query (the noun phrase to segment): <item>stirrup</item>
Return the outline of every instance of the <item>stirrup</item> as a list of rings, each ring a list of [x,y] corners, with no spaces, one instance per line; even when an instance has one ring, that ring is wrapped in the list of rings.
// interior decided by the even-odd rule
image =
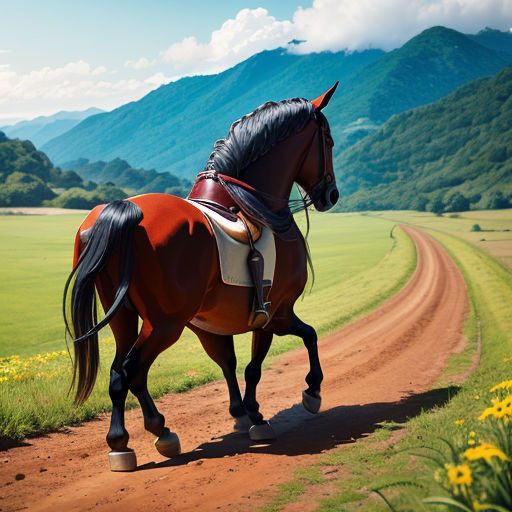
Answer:
[[[266,309],[258,309],[253,311],[249,320],[249,326],[253,329],[261,329],[265,328],[268,324],[270,320],[270,315]],[[271,303],[269,302],[265,302],[265,307]]]

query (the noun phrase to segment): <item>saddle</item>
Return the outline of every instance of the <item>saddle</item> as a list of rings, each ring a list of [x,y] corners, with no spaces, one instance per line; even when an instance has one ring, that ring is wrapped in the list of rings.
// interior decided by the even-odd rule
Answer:
[[[231,237],[241,243],[250,244],[250,237],[254,243],[261,237],[262,230],[262,226],[251,220],[240,208],[217,179],[212,172],[206,171],[199,174],[193,187],[187,198],[199,206],[210,215],[211,215],[217,224]],[[208,210],[204,210],[205,206]]]
[[[254,329],[263,327],[269,322],[269,315],[266,308],[271,304],[266,301],[270,292],[275,264],[275,245],[272,233],[261,225],[254,222],[245,214],[219,181],[215,174],[208,170],[199,174],[187,200],[203,212],[209,221],[215,234],[218,247],[222,278],[225,283],[243,286],[253,286],[255,290],[253,304],[250,314],[249,326]],[[241,248],[228,241],[231,240],[244,245],[246,249]],[[265,269],[264,258],[269,264]],[[265,253],[265,256],[258,249]]]

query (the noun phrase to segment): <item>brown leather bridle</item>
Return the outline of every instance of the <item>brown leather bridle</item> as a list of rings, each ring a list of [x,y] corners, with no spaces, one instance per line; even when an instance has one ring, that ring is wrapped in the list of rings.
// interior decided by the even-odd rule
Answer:
[[[339,193],[336,186],[334,173],[328,169],[326,157],[327,145],[332,148],[334,144],[332,137],[328,128],[327,122],[323,115],[318,112],[315,119],[318,127],[311,141],[310,146],[302,163],[298,173],[299,174],[310,153],[315,138],[318,134],[319,152],[320,156],[319,175],[318,181],[306,191],[311,201],[319,211],[326,211],[333,207],[336,203],[339,197]]]

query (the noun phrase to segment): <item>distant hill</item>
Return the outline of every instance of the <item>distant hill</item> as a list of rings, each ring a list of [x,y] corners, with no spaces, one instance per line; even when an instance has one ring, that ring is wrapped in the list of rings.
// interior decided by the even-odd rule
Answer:
[[[431,104],[394,116],[376,132],[345,151],[336,160],[341,196],[338,210],[351,211],[360,210],[403,209],[429,210],[437,212],[484,208],[497,208],[510,207],[512,203],[512,67],[507,67],[494,77],[476,80],[462,86],[447,96]]]
[[[29,121],[21,121],[13,125],[2,127],[3,132],[10,138],[18,138],[22,140],[28,139],[38,147],[40,147],[50,140],[66,132],[75,126],[84,119],[93,115],[104,112],[103,110],[93,107],[83,111],[62,111],[50,116],[41,116]]]
[[[166,170],[180,176],[193,177],[203,169],[216,139],[226,136],[231,123],[268,100],[276,101],[295,96],[314,98],[329,88],[338,79],[343,81],[348,76],[384,54],[380,49],[358,53],[346,54],[342,52],[301,55],[293,55],[282,49],[260,53],[218,75],[188,77],[161,87],[136,102],[129,103],[111,112],[87,119],[70,131],[46,144],[44,148],[55,162],[63,162],[83,157],[93,160],[110,160],[120,157],[139,167]]]
[[[84,185],[83,181],[74,171],[63,171],[59,168],[55,168],[46,155],[42,152],[37,150],[30,141],[17,139],[11,140],[2,132],[0,132],[0,206],[39,206],[45,201],[54,200],[58,195],[56,189],[63,190]]]
[[[226,136],[230,123],[252,110],[265,101],[297,96],[314,98],[339,79],[341,84],[326,111],[336,143],[336,154],[375,130],[392,115],[436,100],[468,81],[484,76],[491,76],[512,61],[512,57],[499,46],[499,50],[489,48],[489,37],[478,36],[474,39],[451,29],[435,27],[423,32],[398,49],[388,53],[378,50],[349,53],[344,52],[295,55],[283,49],[262,52],[218,75],[188,77],[161,87],[140,100],[123,106],[111,112],[88,118],[66,133],[48,142],[43,148],[53,160],[59,163],[83,157],[92,160],[112,160],[119,157],[138,167],[166,170],[180,176],[192,177],[203,168],[216,139]],[[478,37],[487,44],[478,43]]]
[[[31,141],[15,139],[11,140],[0,130],[0,207],[17,206],[54,206],[72,208],[89,209],[98,204],[105,203],[132,195],[148,192],[165,192],[184,197],[188,194],[192,184],[167,173],[158,173],[154,170],[149,171],[133,169],[127,162],[118,159],[111,162],[100,162],[90,163],[86,160],[71,163],[84,177],[73,170],[63,170],[53,165],[44,152],[37,150]],[[98,180],[99,185],[91,179]]]
[[[474,35],[466,35],[471,39],[482,45],[499,52],[502,52],[508,54],[512,54],[512,35],[511,31],[505,32],[489,28],[487,28]]]
[[[493,75],[507,64],[512,63],[512,55],[506,55],[481,45],[475,41],[456,31],[442,27],[434,27],[424,31],[399,48],[387,54],[364,68],[344,83],[340,94],[336,93],[332,101],[332,109],[335,113],[329,115],[335,141],[344,149],[350,144],[345,143],[347,130],[352,128],[354,120],[361,118],[378,126],[395,114],[436,100],[449,93],[462,84],[476,78]],[[361,135],[372,132],[368,130]]]
[[[152,192],[167,193],[183,197],[187,196],[192,186],[191,182],[185,179],[181,179],[167,172],[160,173],[155,170],[134,169],[125,161],[121,159],[115,159],[109,162],[97,161],[99,162],[90,162],[86,159],[79,159],[79,160],[66,163],[63,167],[76,171],[82,178],[94,181],[101,184],[111,182],[127,191],[139,194]]]

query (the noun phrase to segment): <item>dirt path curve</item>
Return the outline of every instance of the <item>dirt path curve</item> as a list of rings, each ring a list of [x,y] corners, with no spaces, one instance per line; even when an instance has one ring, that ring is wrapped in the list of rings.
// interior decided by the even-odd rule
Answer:
[[[169,424],[180,436],[184,454],[172,460],[164,460],[152,446],[153,437],[143,430],[140,410],[127,413],[127,427],[131,435],[130,445],[137,453],[139,469],[132,473],[113,473],[108,470],[106,435],[109,420],[106,415],[70,431],[28,441],[26,445],[0,453],[0,510],[60,510],[64,511],[105,510],[143,511],[170,510],[251,510],[262,503],[258,490],[270,489],[290,479],[294,470],[315,461],[321,453],[373,431],[377,422],[388,420],[402,421],[418,412],[432,398],[426,391],[442,370],[449,355],[463,347],[461,330],[468,311],[468,301],[464,280],[456,265],[438,244],[419,230],[403,227],[416,243],[418,258],[417,269],[408,284],[385,304],[366,317],[322,339],[320,349],[325,379],[322,391],[324,401],[321,413],[315,416],[305,412],[299,403],[308,367],[306,349],[285,353],[263,376],[257,397],[280,438],[270,445],[253,445],[245,435],[232,433],[232,422],[227,413],[227,392],[224,382],[216,382],[183,394],[169,394],[156,402]]]

